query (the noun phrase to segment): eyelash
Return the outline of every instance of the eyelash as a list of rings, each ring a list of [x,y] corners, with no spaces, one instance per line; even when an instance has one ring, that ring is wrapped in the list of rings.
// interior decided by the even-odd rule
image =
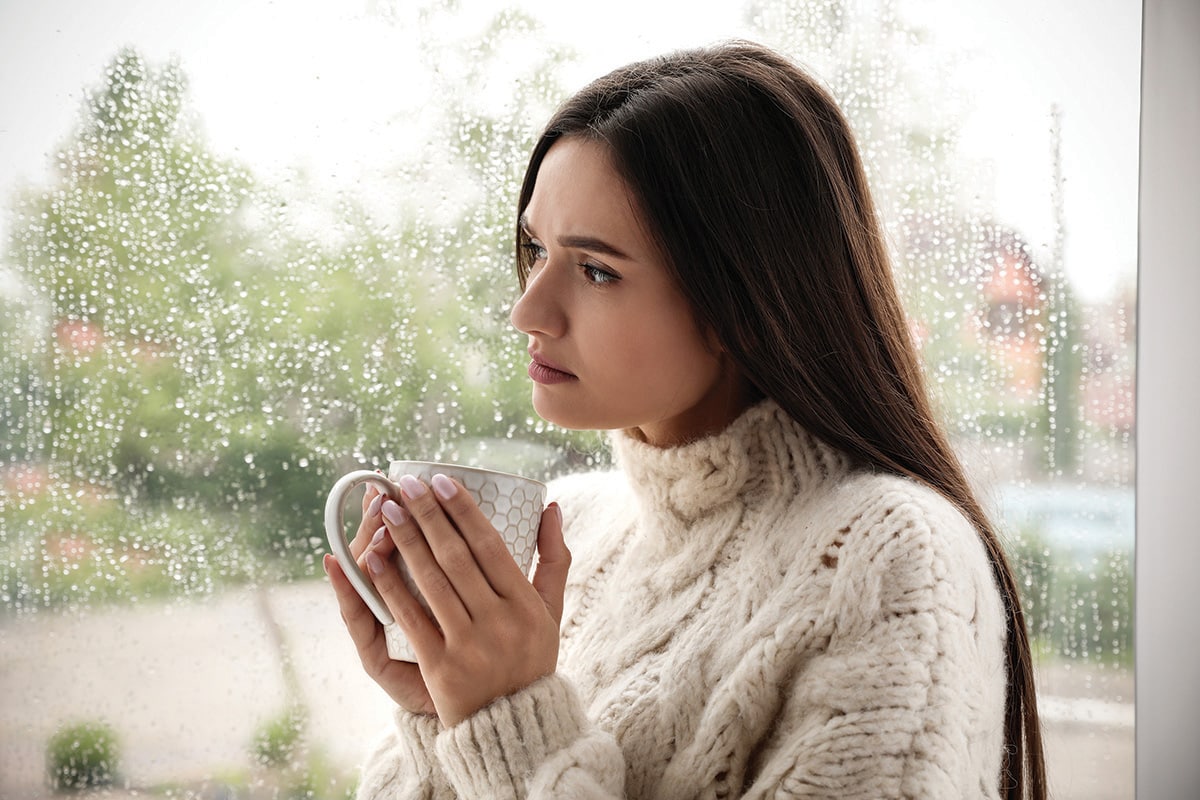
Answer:
[[[593,285],[602,286],[610,284],[620,280],[618,276],[602,268],[588,263],[584,262],[577,265],[585,275],[585,279]],[[531,265],[539,261],[543,261],[549,256],[543,246],[531,241],[521,245]]]
[[[547,257],[545,249],[538,244],[531,241],[522,243],[521,247],[530,263],[545,259]]]
[[[620,279],[614,274],[594,265],[582,263],[578,265],[584,273],[588,281],[594,285],[601,286],[608,285],[616,282]]]

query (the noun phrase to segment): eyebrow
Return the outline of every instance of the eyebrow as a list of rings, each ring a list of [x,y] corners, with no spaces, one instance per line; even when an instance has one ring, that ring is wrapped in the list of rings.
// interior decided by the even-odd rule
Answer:
[[[574,236],[567,236],[558,238],[557,243],[563,247],[586,250],[625,260],[632,260],[630,256],[621,250],[602,239],[591,236],[578,235]],[[519,226],[524,233],[532,238],[536,238],[529,226],[527,216],[523,213],[519,219]]]

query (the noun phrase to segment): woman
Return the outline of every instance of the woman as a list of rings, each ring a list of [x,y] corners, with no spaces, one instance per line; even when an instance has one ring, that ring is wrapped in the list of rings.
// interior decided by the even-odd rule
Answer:
[[[1044,774],[1028,647],[1015,584],[997,539],[931,412],[853,137],[835,103],[813,80],[772,51],[744,42],[635,63],[594,82],[561,106],[534,149],[519,199],[518,269],[522,293],[511,320],[529,339],[534,407],[543,418],[566,427],[610,430],[618,471],[559,479],[539,533],[539,565],[531,582],[497,553],[496,535],[453,480],[404,481],[400,504],[369,492],[355,548],[412,643],[422,667],[387,660],[381,630],[330,557],[325,563],[366,670],[397,701],[396,724],[368,759],[360,788],[362,797],[1045,797]],[[389,557],[396,548],[410,566],[439,623],[436,627],[404,589]]]

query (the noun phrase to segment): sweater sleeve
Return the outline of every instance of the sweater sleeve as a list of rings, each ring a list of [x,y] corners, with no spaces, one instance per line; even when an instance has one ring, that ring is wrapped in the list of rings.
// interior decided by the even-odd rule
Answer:
[[[573,687],[560,675],[551,675],[512,695],[500,699],[437,737],[437,752],[441,764],[460,797],[517,798],[613,798],[622,796],[625,770],[624,757],[614,739],[591,724]]]
[[[1003,662],[1004,621],[999,594],[975,531],[954,516],[898,505],[886,509],[865,531],[846,530],[846,542],[827,555],[834,574],[829,606],[832,617],[828,646],[809,660],[783,688],[785,698],[776,732],[761,754],[754,789],[746,796],[849,798],[997,798],[999,781],[1005,677]]]
[[[441,727],[436,717],[411,713],[397,706],[394,712],[395,725],[385,732],[375,747],[370,751],[360,777],[357,793],[357,800],[444,800],[455,796],[434,756],[435,743]]]
[[[397,711],[396,726],[369,757],[358,791],[358,800],[440,800],[444,798],[570,798],[578,800],[622,797],[625,769],[624,758],[614,739],[588,722],[576,692],[564,678],[552,674],[513,694],[499,699],[450,729],[441,729],[438,720]]]

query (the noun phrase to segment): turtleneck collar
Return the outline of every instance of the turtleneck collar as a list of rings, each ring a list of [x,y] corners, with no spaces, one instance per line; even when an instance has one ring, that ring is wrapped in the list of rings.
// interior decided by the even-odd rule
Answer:
[[[644,514],[654,515],[659,523],[689,525],[732,504],[748,506],[773,496],[792,496],[848,467],[848,458],[807,432],[770,398],[750,407],[721,432],[677,447],[659,448],[636,439],[622,430],[611,433],[614,458],[626,475]]]

